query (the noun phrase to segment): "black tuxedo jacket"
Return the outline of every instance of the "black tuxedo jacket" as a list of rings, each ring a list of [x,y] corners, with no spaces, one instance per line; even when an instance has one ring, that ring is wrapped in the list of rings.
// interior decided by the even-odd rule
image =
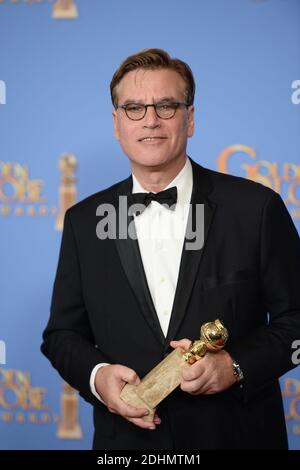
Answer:
[[[94,406],[94,449],[276,449],[287,448],[287,442],[282,402],[278,378],[294,366],[291,360],[293,340],[300,338],[300,238],[280,197],[270,189],[242,178],[225,175],[204,168],[193,162],[193,180],[192,205],[204,203],[205,219],[205,241],[202,249],[195,251],[183,250],[178,281],[167,338],[163,335],[153,304],[144,272],[137,241],[130,239],[99,239],[96,235],[96,226],[99,221],[95,211],[100,204],[107,203],[118,207],[118,196],[131,194],[132,185],[131,177],[82,201],[67,211],[57,272],[53,294],[50,319],[44,334],[42,350],[65,380],[80,392],[82,396]],[[227,349],[240,365],[245,376],[243,389],[237,384],[222,393],[204,396],[193,396],[178,389],[163,401],[158,410],[163,423],[154,431],[142,430],[119,416],[111,413],[90,391],[89,381],[92,368],[100,362],[118,363],[132,368],[142,377],[170,352],[169,342],[173,339],[198,338],[201,324],[220,318],[228,328],[230,337]]]

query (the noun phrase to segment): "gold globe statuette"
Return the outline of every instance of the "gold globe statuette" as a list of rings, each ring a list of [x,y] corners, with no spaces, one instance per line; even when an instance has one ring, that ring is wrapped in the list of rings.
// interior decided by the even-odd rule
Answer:
[[[78,10],[76,4],[74,0],[56,0],[55,4],[53,6],[53,11],[52,15],[54,19],[74,19],[78,18]]]
[[[79,419],[78,415],[79,411],[79,398],[77,392],[67,383],[63,383],[63,392],[61,396],[61,414],[58,425],[57,433],[57,437],[64,439],[81,439],[83,435],[81,427],[79,423]]]
[[[217,352],[224,347],[228,339],[228,334],[227,330],[221,321],[217,319],[213,322],[206,323],[201,326],[200,335],[200,339],[193,342],[188,351],[184,352],[180,349],[176,349],[171,353],[144,377],[138,385],[126,384],[123,389],[120,395],[121,399],[132,406],[140,408],[146,408],[150,413],[142,419],[146,421],[153,421],[155,410],[158,404],[176,388],[181,383],[181,371],[186,365],[190,365],[199,360],[205,355],[207,351]]]
[[[66,153],[61,156],[59,162],[59,169],[61,173],[61,178],[59,190],[59,203],[58,212],[56,220],[55,228],[60,231],[63,229],[64,219],[65,213],[71,206],[75,204],[77,195],[75,172],[77,167],[77,161],[76,156],[70,153]]]

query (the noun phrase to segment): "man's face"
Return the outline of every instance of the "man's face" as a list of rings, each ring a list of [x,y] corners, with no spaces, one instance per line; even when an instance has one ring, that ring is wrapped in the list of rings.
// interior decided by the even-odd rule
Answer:
[[[166,168],[176,161],[185,159],[187,142],[188,137],[192,136],[194,129],[194,111],[193,106],[185,107],[180,105],[172,119],[162,119],[157,116],[153,107],[149,107],[144,118],[137,121],[130,120],[125,114],[125,110],[120,108],[113,111],[115,137],[119,140],[123,150],[131,162],[132,168],[147,169],[158,167]],[[130,103],[154,104],[164,101],[185,102],[185,82],[177,72],[168,69],[154,70],[137,69],[126,74],[117,86],[118,105]]]

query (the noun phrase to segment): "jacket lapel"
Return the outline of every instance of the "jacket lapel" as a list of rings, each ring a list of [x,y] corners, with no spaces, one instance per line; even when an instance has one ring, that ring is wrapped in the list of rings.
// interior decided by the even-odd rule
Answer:
[[[136,238],[133,216],[128,216],[128,210],[123,210],[120,217],[119,196],[125,196],[126,199],[123,198],[123,202],[127,201],[127,196],[132,192],[132,178],[130,177],[123,182],[117,195],[114,206],[116,209],[117,229],[116,246],[122,266],[126,275],[133,292],[137,300],[145,320],[152,331],[157,341],[163,346],[165,338],[159,322],[151,296],[141,258],[138,242]],[[119,233],[128,231],[129,225],[133,236],[119,237]],[[123,220],[121,231],[119,224]]]
[[[177,285],[170,322],[166,340],[165,341],[165,352],[168,350],[170,341],[174,339],[182,321],[186,313],[188,303],[196,278],[201,260],[204,250],[216,207],[216,204],[208,199],[208,195],[212,188],[212,184],[209,176],[205,169],[191,160],[193,171],[193,188],[190,211],[193,211],[193,227],[195,223],[196,204],[204,204],[204,242],[202,248],[195,250],[186,249],[186,242],[190,241],[186,237],[183,248],[179,273]]]

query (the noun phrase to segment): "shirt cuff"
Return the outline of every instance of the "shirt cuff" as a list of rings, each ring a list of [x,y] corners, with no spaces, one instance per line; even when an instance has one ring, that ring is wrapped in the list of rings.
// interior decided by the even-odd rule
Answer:
[[[105,404],[103,400],[99,394],[97,392],[95,386],[95,378],[97,373],[99,369],[110,364],[106,363],[98,363],[93,369],[91,373],[90,380],[90,387],[91,391],[96,398],[104,404]]]

